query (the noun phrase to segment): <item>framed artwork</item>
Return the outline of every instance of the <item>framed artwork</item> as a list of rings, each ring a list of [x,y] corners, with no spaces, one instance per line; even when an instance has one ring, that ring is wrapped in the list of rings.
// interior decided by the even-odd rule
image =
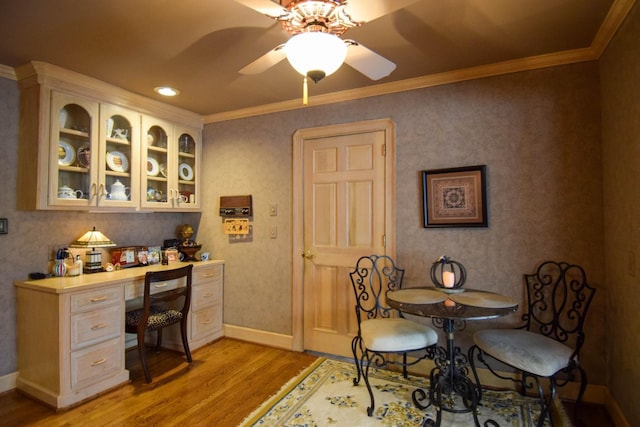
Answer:
[[[473,166],[422,171],[423,189],[423,202],[424,228],[453,227],[487,227],[486,182],[486,165]]]

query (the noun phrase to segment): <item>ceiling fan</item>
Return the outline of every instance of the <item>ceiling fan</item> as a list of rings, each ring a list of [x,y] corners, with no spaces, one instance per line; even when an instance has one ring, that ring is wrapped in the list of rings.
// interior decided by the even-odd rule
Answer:
[[[257,74],[265,71],[286,58],[297,71],[304,76],[304,102],[306,106],[307,85],[307,77],[316,82],[337,70],[343,62],[373,80],[378,80],[389,75],[397,67],[394,63],[353,40],[339,38],[350,28],[356,27],[413,3],[418,0],[282,0],[278,3],[270,0],[234,0],[280,22],[285,31],[293,36],[286,42],[276,47],[240,70],[240,74]]]

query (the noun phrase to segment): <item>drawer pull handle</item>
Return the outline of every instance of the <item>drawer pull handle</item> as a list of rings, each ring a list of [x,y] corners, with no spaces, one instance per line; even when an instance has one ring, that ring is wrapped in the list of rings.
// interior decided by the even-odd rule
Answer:
[[[167,283],[164,283],[160,284],[155,284],[154,287],[156,288],[160,288],[165,287],[169,284]]]
[[[91,330],[96,330],[104,328],[108,325],[104,323],[100,323],[102,324],[98,324],[91,327]]]
[[[102,364],[106,362],[107,360],[105,358],[101,358],[103,359],[100,359],[91,363],[91,366],[94,367]]]
[[[210,293],[206,293],[208,294],[204,294],[203,297],[205,298],[209,298],[214,296],[214,294]]]
[[[103,295],[103,296],[94,297],[90,299],[90,301],[91,303],[100,302],[104,301],[108,299],[108,297]]]
[[[207,278],[216,276],[218,274],[214,273],[206,273],[202,275],[204,276],[203,277]]]
[[[208,324],[212,322],[212,320],[210,319],[206,320],[205,321],[204,319],[203,324]]]

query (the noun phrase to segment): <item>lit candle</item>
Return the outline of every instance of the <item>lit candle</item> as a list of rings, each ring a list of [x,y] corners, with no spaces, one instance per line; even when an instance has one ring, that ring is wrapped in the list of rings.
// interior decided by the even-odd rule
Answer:
[[[444,301],[444,305],[447,307],[455,307],[456,305],[456,304],[453,300],[449,299],[447,299]]]
[[[453,288],[455,283],[455,275],[453,271],[443,271],[442,274],[442,278],[444,287],[451,288]]]

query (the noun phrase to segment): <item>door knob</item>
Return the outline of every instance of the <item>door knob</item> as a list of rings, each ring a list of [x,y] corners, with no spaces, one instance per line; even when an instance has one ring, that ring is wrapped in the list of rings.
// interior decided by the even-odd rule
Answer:
[[[314,255],[310,250],[307,250],[303,252],[302,255],[305,259],[311,259],[315,256]]]

